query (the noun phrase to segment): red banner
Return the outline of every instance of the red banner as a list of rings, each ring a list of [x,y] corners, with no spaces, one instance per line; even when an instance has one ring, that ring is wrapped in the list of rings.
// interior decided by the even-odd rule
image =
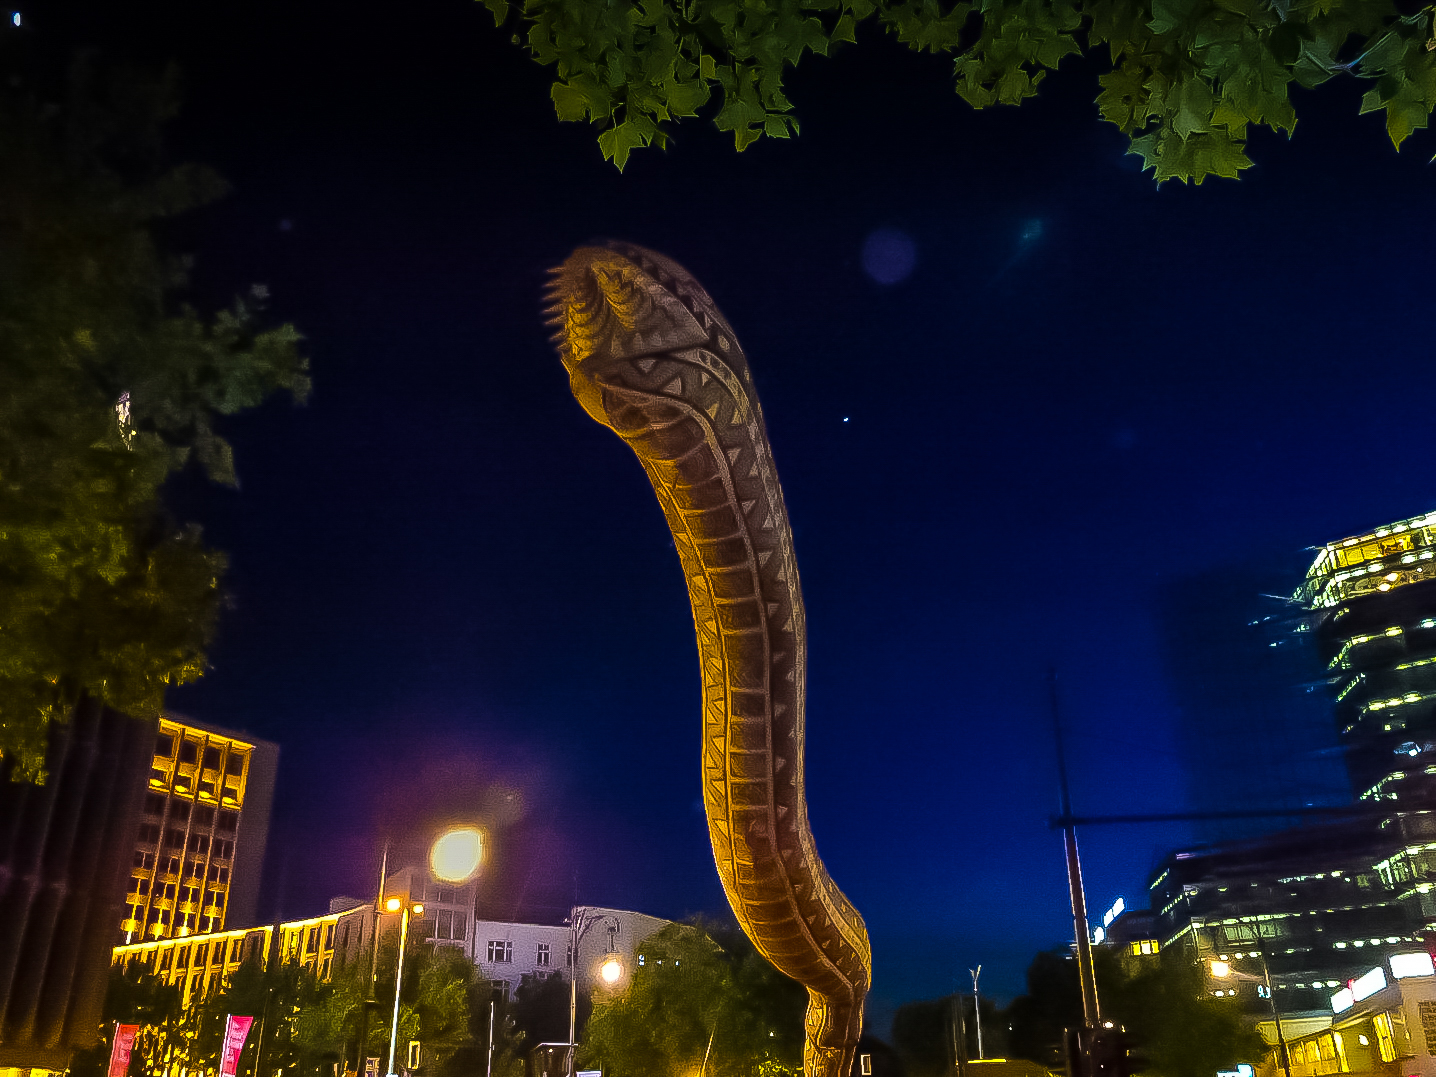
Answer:
[[[253,1016],[228,1015],[221,1056],[220,1077],[237,1077],[239,1060],[248,1033],[253,1023]]]
[[[140,1027],[136,1024],[117,1024],[112,1042],[112,1049],[108,1072],[108,1077],[126,1077],[134,1042]]]

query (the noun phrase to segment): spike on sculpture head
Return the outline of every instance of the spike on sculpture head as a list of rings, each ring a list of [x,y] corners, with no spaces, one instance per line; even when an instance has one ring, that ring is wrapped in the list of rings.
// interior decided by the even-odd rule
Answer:
[[[690,348],[707,342],[710,334],[678,296],[686,294],[710,307],[712,302],[692,278],[668,259],[637,246],[616,243],[606,247],[581,247],[555,269],[550,289],[549,324],[556,326],[555,342],[570,379],[572,391],[591,416],[604,423],[595,375],[610,361]]]

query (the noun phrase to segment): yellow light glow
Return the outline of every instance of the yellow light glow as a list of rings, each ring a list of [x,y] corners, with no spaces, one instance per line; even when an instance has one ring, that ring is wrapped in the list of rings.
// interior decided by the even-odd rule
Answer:
[[[449,883],[464,883],[478,871],[482,857],[482,833],[475,827],[459,827],[446,832],[435,841],[430,852],[431,869],[436,878]]]
[[[619,980],[623,973],[623,965],[616,956],[611,956],[600,966],[599,973],[604,982],[611,985]]]
[[[420,903],[413,904],[412,911],[413,915],[420,916],[424,913],[424,906]]]
[[[1230,966],[1227,962],[1219,960],[1212,960],[1210,964],[1211,972],[1214,977],[1220,978],[1224,978],[1230,975],[1231,971]]]
[[[386,900],[385,905],[386,912],[398,912],[402,906],[402,900],[396,897],[391,897]]]

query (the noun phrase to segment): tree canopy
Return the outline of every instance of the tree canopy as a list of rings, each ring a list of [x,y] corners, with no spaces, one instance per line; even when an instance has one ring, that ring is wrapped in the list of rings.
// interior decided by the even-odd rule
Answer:
[[[738,151],[763,136],[786,138],[799,131],[782,79],[809,52],[824,55],[843,43],[855,43],[857,26],[871,19],[914,50],[953,54],[956,91],[973,106],[1015,105],[1036,94],[1043,77],[1070,54],[1105,52],[1111,61],[1095,101],[1103,119],[1118,126],[1156,179],[1201,182],[1209,175],[1235,177],[1252,163],[1245,152],[1249,127],[1262,125],[1291,135],[1297,120],[1289,93],[1293,85],[1312,88],[1338,75],[1358,76],[1368,84],[1361,111],[1384,111],[1388,135],[1397,147],[1416,129],[1425,127],[1436,100],[1436,41],[1431,8],[1410,0],[611,0],[483,0],[501,26],[517,10],[533,58],[555,69],[552,97],[559,119],[596,124],[600,150],[622,170],[633,149],[667,143],[669,121],[697,116],[717,90],[722,101],[712,115],[718,129],[732,132]]]
[[[330,1077],[341,1060],[352,1070],[359,1055],[357,1041],[368,985],[371,952],[365,950],[325,981],[314,970],[291,961],[264,965],[252,956],[201,1000],[182,1007],[180,986],[170,986],[142,965],[113,969],[105,1005],[101,1044],[78,1057],[72,1068],[76,1077],[102,1077],[107,1062],[115,1021],[141,1024],[132,1073],[155,1073],[178,1066],[196,1070],[214,1069],[221,1049],[227,1015],[252,1015],[256,1021],[240,1060],[240,1077],[278,1073],[288,1077]],[[475,995],[488,989],[477,981],[473,964],[458,950],[418,944],[407,951],[399,1014],[399,1058],[413,1039],[423,1044],[423,1073],[431,1077],[454,1077],[479,1071],[484,1061],[475,1046],[487,1040],[488,1005],[477,1006]],[[365,1056],[387,1058],[390,1037],[389,1007],[393,1001],[397,951],[397,932],[387,932],[381,940],[375,998],[382,1000],[369,1024]],[[500,1077],[521,1077],[518,1044],[501,1028],[497,1036],[494,1073]]]
[[[282,390],[303,401],[310,385],[293,327],[262,328],[259,316],[265,293],[258,285],[229,309],[208,317],[177,300],[186,283],[186,261],[162,254],[153,234],[157,222],[212,200],[224,188],[208,169],[172,163],[162,147],[161,126],[176,111],[176,79],[100,73],[94,64],[80,62],[58,90],[22,77],[19,57],[0,54],[0,146],[0,405],[0,684],[0,762],[11,777],[42,781],[46,728],[87,693],[118,710],[141,717],[159,713],[167,686],[200,677],[221,594],[224,555],[204,546],[198,526],[177,521],[165,511],[161,489],[169,477],[189,467],[221,484],[236,485],[235,465],[221,421]]]
[[[1154,1077],[1207,1077],[1219,1070],[1233,1070],[1238,1062],[1257,1062],[1266,1052],[1260,1037],[1243,1022],[1239,1000],[1212,998],[1201,970],[1182,947],[1173,947],[1155,958],[1124,962],[1110,949],[1098,948],[1093,954],[1103,1018],[1123,1025],[1142,1046],[1149,1063],[1143,1072]],[[1028,992],[1014,1001],[1005,1013],[1010,1029],[1008,1050],[1012,1055],[1060,1069],[1062,1064],[1062,1029],[1082,1024],[1082,1008],[1075,961],[1065,950],[1039,953],[1027,971]]]
[[[584,1065],[596,1064],[613,1077],[646,1077],[655,1073],[702,1072],[718,1077],[780,1077],[802,1073],[803,1020],[807,1002],[807,990],[774,970],[735,926],[673,924],[645,940],[638,950],[641,960],[625,990],[611,999],[596,1001],[579,1056]]]

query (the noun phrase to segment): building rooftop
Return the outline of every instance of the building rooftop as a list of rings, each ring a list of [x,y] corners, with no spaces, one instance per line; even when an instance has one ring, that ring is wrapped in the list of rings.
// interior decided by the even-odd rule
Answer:
[[[1338,539],[1320,547],[1304,581],[1292,597],[1311,610],[1328,608],[1354,597],[1375,593],[1384,593],[1414,583],[1436,579],[1436,511],[1385,525],[1366,533]]]

